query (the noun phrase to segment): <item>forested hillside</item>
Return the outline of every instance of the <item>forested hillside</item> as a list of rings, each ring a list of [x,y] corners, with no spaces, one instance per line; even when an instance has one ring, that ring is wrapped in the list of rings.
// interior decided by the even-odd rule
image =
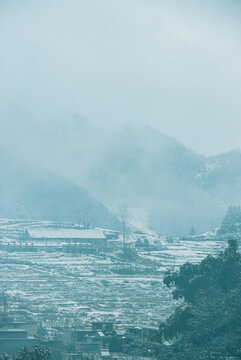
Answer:
[[[36,126],[32,128],[30,119],[26,116],[15,114],[9,115],[9,122],[0,124],[0,135],[1,145],[9,154],[16,154],[21,158],[70,181],[88,190],[91,195],[110,208],[118,208],[124,204],[128,207],[142,209],[147,213],[149,226],[161,235],[180,235],[187,234],[192,225],[199,232],[210,230],[218,226],[229,204],[237,204],[241,199],[241,151],[235,151],[211,157],[199,155],[176,140],[146,126],[121,125],[117,128],[107,128],[103,126],[94,124],[78,115],[64,114],[58,120],[58,127],[51,125],[51,118],[36,121]],[[19,124],[21,119],[21,129]]]

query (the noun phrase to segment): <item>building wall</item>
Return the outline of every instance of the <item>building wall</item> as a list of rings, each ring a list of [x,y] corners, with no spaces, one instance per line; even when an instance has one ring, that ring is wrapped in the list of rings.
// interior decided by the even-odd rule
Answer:
[[[100,343],[96,342],[92,342],[88,343],[77,343],[76,345],[77,351],[81,352],[92,353],[99,353],[100,351]]]
[[[23,330],[17,330],[19,329],[13,330],[5,329],[1,329],[0,332],[0,339],[26,339],[27,337],[27,331]]]
[[[33,336],[37,335],[38,329],[38,323],[36,322],[10,322],[12,323],[5,324],[5,327],[4,324],[0,330],[4,330],[4,326],[6,330],[11,326],[12,329],[21,329],[27,331],[28,335],[29,336]]]
[[[75,341],[74,332],[74,330],[70,329],[64,329],[63,336],[63,342],[64,346],[66,346],[73,345]]]

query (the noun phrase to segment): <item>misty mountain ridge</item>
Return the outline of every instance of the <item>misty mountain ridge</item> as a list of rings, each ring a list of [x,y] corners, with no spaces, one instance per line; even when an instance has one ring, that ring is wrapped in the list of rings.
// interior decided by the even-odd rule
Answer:
[[[52,220],[57,222],[64,221],[75,222],[81,224],[86,224],[108,228],[119,228],[119,222],[100,202],[93,199],[86,190],[66,179],[48,172],[44,172],[33,165],[18,158],[0,151],[0,166],[1,170],[0,187],[0,216],[10,218]]]
[[[18,153],[22,158],[33,162],[78,185],[87,189],[93,197],[104,203],[108,207],[118,207],[124,204],[128,207],[143,208],[149,212],[149,225],[159,233],[172,235],[187,233],[192,225],[199,231],[205,231],[218,226],[229,204],[239,202],[241,195],[241,152],[238,150],[216,156],[206,157],[195,153],[176,140],[146,126],[125,125],[115,129],[106,128],[92,123],[77,115],[68,118],[68,124],[62,117],[57,126],[47,126],[46,122],[40,123],[35,127],[15,127],[8,125],[4,128],[5,134],[11,131],[14,141],[2,142],[6,151],[15,152],[19,149]],[[4,137],[9,140],[9,136]],[[15,136],[12,130],[14,128]]]

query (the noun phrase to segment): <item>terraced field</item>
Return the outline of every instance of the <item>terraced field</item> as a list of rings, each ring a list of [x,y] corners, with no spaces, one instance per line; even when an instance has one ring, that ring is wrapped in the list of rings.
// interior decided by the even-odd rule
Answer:
[[[108,253],[102,253],[98,255],[76,255],[59,252],[46,252],[42,251],[30,252],[21,251],[11,252],[4,250],[0,250],[0,286],[5,287],[9,306],[9,312],[18,316],[28,316],[36,319],[53,334],[63,327],[69,325],[83,325],[93,320],[105,320],[138,325],[151,325],[156,326],[170,314],[178,304],[172,300],[170,291],[162,283],[164,271],[187,261],[198,262],[208,254],[218,251],[224,245],[214,240],[202,241],[174,239],[171,243],[164,242],[159,250],[151,251],[142,250],[138,252],[139,257],[136,263],[130,264],[125,262],[119,257],[118,252]],[[0,225],[1,242],[16,241],[26,227],[48,227],[52,224],[48,222],[30,222],[1,220]],[[122,269],[127,269],[126,274],[120,275]],[[130,269],[132,274],[127,275]]]

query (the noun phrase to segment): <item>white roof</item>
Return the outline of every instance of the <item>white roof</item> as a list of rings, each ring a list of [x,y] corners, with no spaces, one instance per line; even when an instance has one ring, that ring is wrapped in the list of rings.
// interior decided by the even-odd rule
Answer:
[[[110,355],[110,353],[108,349],[102,349],[101,351],[101,355],[105,357],[105,356],[109,357]]]
[[[28,230],[28,234],[29,234],[31,238],[42,239],[40,238],[49,239],[106,239],[106,238],[102,230],[96,229],[36,229],[30,230]]]
[[[23,332],[21,333],[25,332],[26,334],[27,330],[22,329],[18,329],[12,328],[14,329],[8,328],[7,329],[5,328],[6,329],[2,328],[1,327],[0,332]]]

